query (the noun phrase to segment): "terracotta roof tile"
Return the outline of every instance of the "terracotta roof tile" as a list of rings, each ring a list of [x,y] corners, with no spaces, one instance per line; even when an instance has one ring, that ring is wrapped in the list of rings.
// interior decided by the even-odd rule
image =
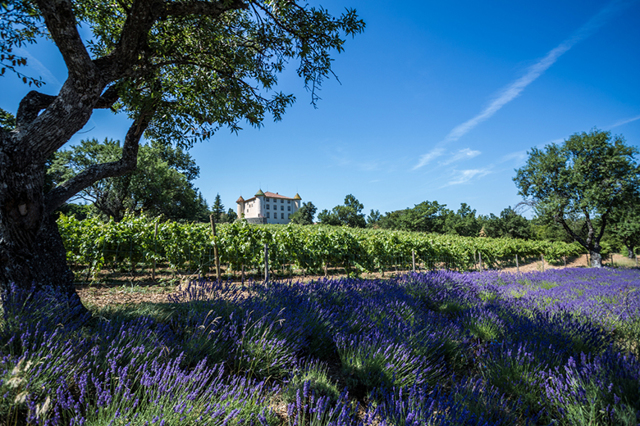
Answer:
[[[266,198],[277,198],[282,199],[293,200],[294,198],[289,197],[275,193],[269,192],[268,191],[264,193]]]

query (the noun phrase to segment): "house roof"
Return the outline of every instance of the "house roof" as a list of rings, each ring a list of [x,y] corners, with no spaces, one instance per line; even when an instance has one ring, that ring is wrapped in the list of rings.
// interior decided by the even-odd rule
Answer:
[[[267,191],[268,192],[263,192],[259,190],[254,197],[244,200],[241,195],[237,202],[237,203],[241,203],[242,202],[247,203],[254,200],[259,196],[263,196],[267,198],[281,199],[290,200],[301,200],[301,197],[296,192],[296,194],[293,198]]]
[[[280,199],[293,200],[297,198],[293,198],[278,194],[279,193],[275,193],[269,192],[268,191],[264,193],[265,197],[270,198],[276,198]]]

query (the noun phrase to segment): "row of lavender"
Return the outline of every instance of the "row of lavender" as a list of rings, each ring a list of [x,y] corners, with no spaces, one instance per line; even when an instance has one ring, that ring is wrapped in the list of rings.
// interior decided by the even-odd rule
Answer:
[[[640,270],[571,270],[521,274],[435,272],[409,275],[390,280],[327,280],[309,284],[291,283],[251,284],[243,288],[223,283],[194,282],[171,303],[107,309],[85,318],[64,307],[53,290],[36,294],[37,308],[25,305],[25,294],[18,291],[3,295],[4,315],[0,330],[0,416],[9,424],[136,425],[159,424],[419,425],[582,424],[637,425],[640,420],[640,367],[638,347],[640,328]]]

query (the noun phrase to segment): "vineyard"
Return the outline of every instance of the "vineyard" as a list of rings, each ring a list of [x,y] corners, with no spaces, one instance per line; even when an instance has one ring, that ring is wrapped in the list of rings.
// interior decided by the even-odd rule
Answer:
[[[215,270],[214,246],[217,248],[222,269],[227,278],[233,274],[263,271],[266,255],[270,271],[283,273],[326,274],[328,270],[338,268],[351,275],[397,270],[446,268],[465,271],[482,267],[494,267],[506,260],[512,262],[518,254],[520,259],[543,256],[550,261],[581,254],[583,249],[576,244],[508,239],[474,238],[450,235],[428,234],[397,231],[318,226],[278,225],[251,225],[246,223],[218,224],[215,239],[210,225],[172,222],[144,216],[128,216],[120,222],[104,222],[95,217],[81,221],[73,217],[61,216],[57,222],[67,251],[68,262],[91,277],[105,268],[127,270],[138,268],[155,269],[156,265],[165,265],[172,270],[184,273],[208,275]]]

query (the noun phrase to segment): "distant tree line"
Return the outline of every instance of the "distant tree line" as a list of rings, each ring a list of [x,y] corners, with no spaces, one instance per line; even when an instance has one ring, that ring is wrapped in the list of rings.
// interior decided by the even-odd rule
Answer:
[[[610,132],[594,129],[589,132],[576,133],[561,144],[551,144],[542,149],[532,148],[525,166],[517,170],[513,179],[524,201],[519,204],[531,207],[536,215],[530,221],[509,206],[498,215],[479,215],[464,202],[456,212],[435,201],[424,201],[410,208],[388,212],[383,215],[377,210],[372,209],[367,217],[362,212],[364,207],[352,194],[346,195],[344,204],[322,212],[317,216],[321,224],[355,227],[365,227],[477,237],[532,239],[554,241],[577,242],[589,252],[592,266],[602,267],[601,251],[605,245],[608,250],[626,251],[629,257],[633,257],[636,249],[640,247],[640,166],[636,160],[637,148],[628,145],[622,136],[612,136]]]
[[[365,228],[363,227],[443,234],[454,234],[462,236],[478,237],[479,236],[530,239],[534,238],[534,229],[532,223],[510,207],[503,210],[499,217],[492,214],[488,216],[477,215],[476,211],[464,202],[457,211],[449,210],[445,204],[440,204],[436,201],[424,201],[410,208],[388,212],[383,215],[377,210],[372,209],[366,217],[362,211],[364,207],[351,193],[345,198],[344,205],[335,206],[331,211],[325,209],[318,216],[319,222],[323,224]]]
[[[509,205],[498,215],[480,215],[465,202],[455,211],[436,201],[424,201],[411,207],[382,214],[373,208],[368,215],[363,214],[364,206],[352,193],[346,196],[343,204],[317,214],[318,224],[359,228],[373,228],[478,237],[531,239],[551,241],[578,242],[589,251],[594,266],[601,266],[600,252],[603,246],[627,254],[631,259],[640,245],[640,167],[635,159],[637,149],[627,145],[622,137],[595,129],[588,133],[574,134],[562,144],[551,144],[542,149],[532,148],[526,165],[516,171],[515,183],[525,200],[520,204],[533,208],[534,219],[528,220]],[[199,169],[190,155],[179,148],[153,141],[140,147],[137,169],[130,174],[101,180],[79,192],[75,200],[82,200],[82,204],[67,203],[57,210],[81,219],[90,215],[98,215],[120,221],[127,211],[135,213],[143,212],[173,220],[207,222],[211,214],[217,223],[231,223],[239,218],[232,207],[226,211],[218,193],[211,208],[192,182],[199,174]],[[52,188],[73,177],[93,164],[114,161],[122,156],[121,142],[105,139],[102,143],[92,138],[64,151],[57,152],[48,160],[47,187]],[[306,202],[290,217],[293,224],[312,225],[317,211],[312,202]],[[15,126],[15,116],[0,109],[0,127],[8,130]]]
[[[477,237],[504,238],[515,238],[531,240],[560,241],[570,243],[577,241],[552,217],[542,214],[534,209],[535,215],[533,219],[528,219],[509,206],[499,214],[480,215],[466,203],[461,203],[460,208],[456,211],[447,208],[446,204],[440,204],[436,201],[424,201],[410,208],[388,212],[383,215],[377,210],[372,209],[368,215],[362,213],[364,206],[350,193],[345,199],[345,203],[330,210],[325,209],[317,215],[319,223],[325,225],[373,228]],[[627,253],[630,258],[634,256],[634,247],[640,246],[640,204],[618,211],[610,229],[604,232],[601,243],[611,249]],[[577,235],[583,235],[589,231],[585,219],[578,214],[564,218],[566,225]],[[597,227],[601,226],[601,217],[591,218],[592,225]]]

